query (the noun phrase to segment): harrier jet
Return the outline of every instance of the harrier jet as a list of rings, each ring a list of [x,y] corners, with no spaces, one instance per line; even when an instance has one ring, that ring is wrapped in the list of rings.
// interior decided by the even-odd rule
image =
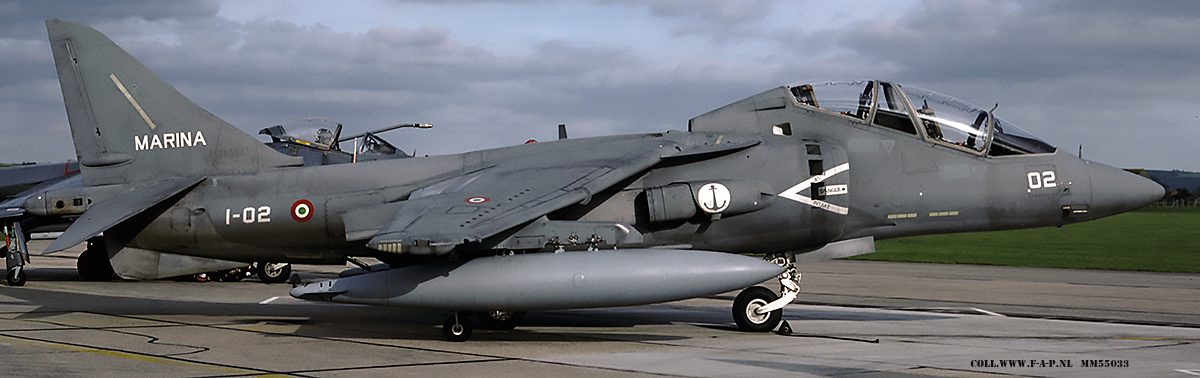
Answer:
[[[300,158],[282,155],[192,103],[99,32],[80,24],[52,18],[47,25],[84,185],[81,189],[44,192],[23,204],[32,213],[73,212],[80,216],[46,251],[53,252],[90,240],[87,254],[108,261],[121,277],[140,279],[175,274],[180,261],[343,263],[356,257],[372,256],[385,264],[347,271],[337,279],[296,286],[290,294],[301,299],[439,309],[452,312],[442,330],[449,340],[466,340],[472,328],[464,313],[478,313],[487,326],[512,327],[524,311],[633,305],[669,301],[739,289],[778,277],[782,296],[761,286],[743,290],[734,303],[733,316],[741,329],[764,332],[781,326],[781,310],[799,291],[795,262],[873,252],[874,240],[901,236],[1065,225],[1136,209],[1162,197],[1163,189],[1154,182],[1109,166],[1079,159],[996,117],[992,112],[925,89],[879,80],[806,82],[778,87],[691,119],[686,130],[561,140],[447,155],[304,167]],[[742,254],[766,254],[766,260]]]

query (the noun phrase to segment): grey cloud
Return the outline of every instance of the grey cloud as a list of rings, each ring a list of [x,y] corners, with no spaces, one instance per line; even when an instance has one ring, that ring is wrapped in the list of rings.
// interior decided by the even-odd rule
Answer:
[[[168,19],[183,20],[215,17],[219,8],[218,0],[168,0],[162,1],[150,0],[92,1],[42,0],[38,1],[10,1],[0,2],[0,35],[26,39],[44,38],[45,33],[41,23],[46,19],[58,17],[94,25],[99,22],[123,19],[137,19],[155,21]]]
[[[674,28],[675,35],[702,35],[718,43],[727,43],[748,38],[761,38],[766,32],[758,22],[773,11],[772,2],[763,0],[745,1],[703,0],[685,1],[663,0],[597,0],[601,4],[621,4],[629,6],[646,6],[653,15],[671,20],[679,25]]]
[[[1101,3],[1073,3],[1074,7],[1045,6],[1040,2],[1018,3],[1019,7],[993,2],[928,2],[913,13],[891,20],[876,20],[857,24],[826,36],[850,47],[866,59],[897,63],[905,69],[902,75],[940,80],[978,78],[982,75],[1003,81],[1034,81],[1054,77],[1090,73],[1161,78],[1164,73],[1186,71],[1200,56],[1200,41],[1192,36],[1200,35],[1200,23],[1194,22],[1196,13],[1156,11],[1134,18],[1122,8],[1104,8]],[[1195,8],[1188,3],[1184,8]]]

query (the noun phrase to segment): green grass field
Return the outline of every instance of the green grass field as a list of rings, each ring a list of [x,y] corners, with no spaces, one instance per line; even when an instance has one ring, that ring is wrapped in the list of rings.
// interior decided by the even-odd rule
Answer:
[[[1022,230],[923,236],[883,240],[876,243],[877,253],[849,258],[860,260],[1069,268],[1194,273],[1200,273],[1200,208],[1147,208],[1094,221],[1068,225],[1060,229],[1054,227]]]

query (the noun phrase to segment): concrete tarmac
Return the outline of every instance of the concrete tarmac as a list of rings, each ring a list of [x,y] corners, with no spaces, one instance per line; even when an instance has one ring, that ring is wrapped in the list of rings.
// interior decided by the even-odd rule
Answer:
[[[477,328],[470,342],[454,343],[443,341],[439,327],[447,312],[305,302],[288,297],[289,285],[258,283],[254,278],[241,282],[127,281],[81,282],[74,270],[78,247],[58,256],[34,256],[26,287],[0,286],[0,375],[20,377],[231,377],[254,376],[316,377],[425,376],[554,377],[636,377],[659,376],[714,377],[832,376],[841,377],[1186,377],[1200,375],[1200,275],[837,261],[803,265],[802,295],[785,309],[785,318],[797,332],[790,336],[737,332],[729,310],[735,291],[713,297],[637,307],[531,313],[516,331],[490,331]],[[346,267],[295,266],[305,280],[327,279]],[[35,240],[30,248],[38,251],[49,243]]]

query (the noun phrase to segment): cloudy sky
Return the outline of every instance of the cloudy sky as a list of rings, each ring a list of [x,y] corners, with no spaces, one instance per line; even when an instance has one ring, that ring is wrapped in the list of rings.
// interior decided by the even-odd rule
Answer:
[[[572,137],[685,129],[689,118],[776,86],[817,78],[881,78],[936,90],[988,108],[998,103],[997,115],[1072,153],[1082,145],[1085,158],[1121,167],[1200,171],[1200,2],[892,1],[827,1],[605,0],[583,1],[501,0],[332,2],[318,1],[12,1],[0,1],[0,162],[61,161],[75,158],[43,20],[58,17],[88,24],[103,32],[198,104],[247,132],[301,118],[322,117],[339,120],[350,134],[406,122],[433,123],[434,130],[400,130],[383,134],[397,146],[423,155],[449,153],[557,138],[556,124],[567,123]]]

